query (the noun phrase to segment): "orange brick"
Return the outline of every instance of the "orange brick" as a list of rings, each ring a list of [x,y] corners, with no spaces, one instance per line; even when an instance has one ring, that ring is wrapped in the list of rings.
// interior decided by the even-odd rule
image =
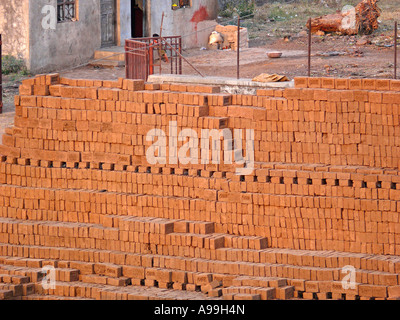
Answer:
[[[376,84],[376,90],[385,91],[389,91],[390,89],[390,80],[377,79],[375,82]]]
[[[304,77],[296,77],[295,76],[294,81],[295,88],[308,88],[308,78]]]
[[[321,78],[308,78],[308,88],[321,88]]]
[[[338,90],[345,90],[349,89],[349,79],[335,79],[335,88]]]
[[[349,79],[349,89],[352,90],[362,90],[362,83],[361,79]]]
[[[365,90],[375,90],[376,88],[376,80],[374,79],[362,79],[362,88]]]
[[[321,88],[330,89],[334,89],[335,87],[335,79],[331,78],[321,78]]]

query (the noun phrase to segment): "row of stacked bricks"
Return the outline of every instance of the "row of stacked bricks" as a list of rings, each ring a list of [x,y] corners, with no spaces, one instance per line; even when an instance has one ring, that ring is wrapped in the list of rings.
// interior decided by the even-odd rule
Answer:
[[[60,79],[58,75],[47,75],[24,81],[16,100],[15,127],[6,131],[0,151],[0,255],[4,298],[59,296],[97,299],[162,298],[194,298],[257,299],[293,298],[314,299],[381,299],[397,297],[400,247],[398,151],[399,143],[397,93],[380,87],[351,89],[352,80],[345,80],[347,87],[325,88],[327,79],[297,78],[295,89],[259,90],[256,95],[223,95],[218,87],[171,84],[148,84],[135,80],[101,81]],[[216,164],[149,164],[145,152],[152,143],[145,136],[155,127],[168,133],[170,121],[176,121],[179,128],[193,128],[201,137],[201,129],[254,129],[255,170],[249,175],[236,175],[238,165]],[[58,269],[57,289],[43,290],[39,281],[41,267],[49,264]],[[356,287],[343,289],[341,269],[347,265],[356,267]],[[25,286],[13,282],[13,276],[28,277]],[[167,297],[156,289],[171,288]],[[342,79],[331,80],[336,86]]]

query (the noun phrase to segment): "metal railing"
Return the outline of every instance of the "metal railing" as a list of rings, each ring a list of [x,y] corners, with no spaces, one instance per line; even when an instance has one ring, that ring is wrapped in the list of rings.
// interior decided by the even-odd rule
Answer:
[[[170,37],[153,37],[129,39],[125,41],[126,69],[126,78],[131,79],[140,79],[147,80],[148,76],[155,73],[157,66],[161,75],[162,70],[162,61],[167,62],[170,66],[170,74],[182,74],[182,40],[181,36],[172,36]]]

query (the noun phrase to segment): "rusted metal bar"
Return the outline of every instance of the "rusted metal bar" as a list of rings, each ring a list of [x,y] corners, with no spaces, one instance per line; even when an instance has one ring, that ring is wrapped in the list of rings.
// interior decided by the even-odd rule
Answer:
[[[182,49],[182,39],[180,36],[179,41],[179,57],[180,55],[179,64],[179,74],[182,74],[183,70],[182,63],[182,55],[181,57]]]
[[[125,50],[126,62],[126,79],[142,79],[146,81],[148,77],[149,73],[149,61],[148,63],[149,52],[148,47],[146,43],[132,40],[126,40]]]
[[[240,77],[240,17],[238,14],[238,24],[237,41],[237,79],[241,78]]]
[[[2,113],[3,105],[2,97],[3,93],[2,78],[2,36],[0,33],[0,114]]]
[[[394,32],[394,79],[397,79],[397,47],[398,29],[398,25],[397,21],[395,21]]]
[[[181,53],[182,47],[182,40],[181,36],[172,36],[162,37],[160,38],[158,34],[157,37],[151,37],[139,38],[127,39],[128,47],[133,46],[135,49],[138,45],[135,43],[139,42],[144,44],[147,46],[146,51],[146,61],[147,75],[151,75],[155,73],[156,69],[160,65],[154,63],[155,51],[158,51],[160,47],[160,42],[164,52],[170,54],[170,56],[166,55],[170,59],[169,63],[171,63],[171,73],[182,74],[182,58],[170,48],[163,45],[162,41],[167,42],[175,48]],[[130,55],[126,53],[127,55],[132,56],[130,61],[133,61],[134,57],[133,56],[141,53],[141,50],[134,49],[135,51]],[[125,50],[129,52],[129,48]],[[161,64],[161,58],[160,61]]]
[[[311,30],[311,17],[308,21],[308,25],[309,29],[308,34],[308,77],[312,76],[311,75],[311,45],[312,41]]]
[[[198,73],[203,77],[205,76],[196,68],[179,52],[171,45],[167,42],[165,42],[165,44],[172,48],[174,51],[176,53],[190,65],[188,66],[190,66]]]
[[[171,56],[171,61],[170,65],[171,69],[171,74],[173,74],[173,65],[174,59],[172,50],[170,50],[171,53],[170,58]],[[173,41],[171,41],[173,46],[174,44],[175,46],[175,42]]]

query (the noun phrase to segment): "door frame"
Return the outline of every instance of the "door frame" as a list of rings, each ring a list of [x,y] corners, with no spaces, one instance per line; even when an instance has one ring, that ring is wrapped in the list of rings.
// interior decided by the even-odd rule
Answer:
[[[102,5],[102,0],[100,0],[100,27],[101,47],[103,48],[117,45],[119,43],[120,39],[119,32],[118,33],[119,27],[119,21],[120,19],[119,14],[119,10],[120,0],[110,0],[114,2],[114,7],[113,5],[114,11],[114,19],[113,23],[114,39],[113,43],[111,43],[103,44],[102,39],[103,34],[102,23],[101,18],[102,20],[102,10],[101,3]]]

